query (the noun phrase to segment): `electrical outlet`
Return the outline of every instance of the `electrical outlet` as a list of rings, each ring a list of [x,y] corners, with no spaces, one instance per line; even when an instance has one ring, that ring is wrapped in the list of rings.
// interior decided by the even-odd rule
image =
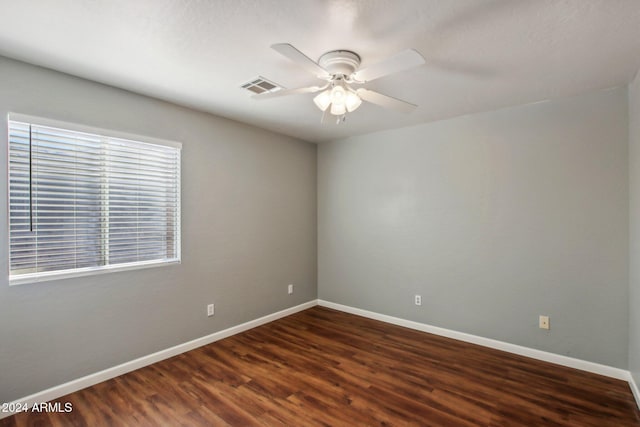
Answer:
[[[420,306],[422,305],[421,295],[415,295],[414,301],[415,303],[415,305]]]
[[[294,285],[293,284],[289,284],[288,287],[288,293],[289,295],[293,294],[293,289]]]
[[[540,315],[539,318],[539,328],[549,330],[550,328],[550,323],[549,316]]]
[[[207,307],[207,316],[209,317],[213,316],[215,312],[214,309],[214,304],[208,304]]]

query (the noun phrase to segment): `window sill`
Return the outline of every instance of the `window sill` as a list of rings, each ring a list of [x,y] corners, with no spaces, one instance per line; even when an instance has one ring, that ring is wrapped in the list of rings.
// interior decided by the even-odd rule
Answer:
[[[181,260],[179,258],[169,260],[141,262],[113,265],[115,266],[91,267],[81,269],[41,273],[24,274],[17,276],[9,276],[9,285],[11,286],[50,281],[79,277],[98,275],[108,273],[142,269],[172,265],[181,263]]]

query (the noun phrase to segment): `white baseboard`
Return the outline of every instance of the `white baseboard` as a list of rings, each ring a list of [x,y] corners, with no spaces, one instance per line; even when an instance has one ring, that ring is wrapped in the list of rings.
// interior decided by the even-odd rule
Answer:
[[[185,343],[174,346],[98,372],[48,389],[16,400],[8,405],[9,409],[17,406],[16,404],[27,405],[30,409],[35,403],[46,402],[110,379],[191,350],[251,329],[312,307],[317,305],[317,299],[271,314],[247,322]],[[13,415],[15,412],[0,412],[0,419]]]
[[[426,324],[377,313],[323,300],[318,300],[319,305],[325,307],[397,325],[446,337],[483,346],[508,352],[556,364],[586,371],[622,380],[629,381],[631,377],[629,371],[609,366],[557,354],[508,343]]]
[[[640,410],[640,391],[632,375],[630,375],[629,384],[630,387],[635,400],[638,407]]]

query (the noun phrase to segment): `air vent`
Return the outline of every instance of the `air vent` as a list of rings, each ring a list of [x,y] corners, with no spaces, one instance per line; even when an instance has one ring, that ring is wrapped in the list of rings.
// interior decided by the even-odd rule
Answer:
[[[241,88],[248,90],[256,94],[259,94],[267,92],[274,92],[283,88],[280,86],[258,75],[258,77],[242,85],[241,84]]]

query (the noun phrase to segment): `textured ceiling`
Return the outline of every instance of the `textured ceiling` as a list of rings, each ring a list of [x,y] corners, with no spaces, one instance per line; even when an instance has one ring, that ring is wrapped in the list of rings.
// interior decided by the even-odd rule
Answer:
[[[563,96],[628,83],[640,67],[640,0],[277,0],[24,0],[20,1],[0,0],[0,54],[60,71],[185,105],[310,141],[317,142]],[[240,85],[259,75],[288,88],[314,85],[320,81],[270,48],[271,43],[291,43],[314,60],[328,50],[347,49],[360,54],[363,68],[409,47],[417,50],[427,59],[424,66],[372,81],[367,87],[419,105],[418,109],[407,115],[365,103],[342,124],[320,124],[321,112],[314,106],[311,93],[256,102]]]

